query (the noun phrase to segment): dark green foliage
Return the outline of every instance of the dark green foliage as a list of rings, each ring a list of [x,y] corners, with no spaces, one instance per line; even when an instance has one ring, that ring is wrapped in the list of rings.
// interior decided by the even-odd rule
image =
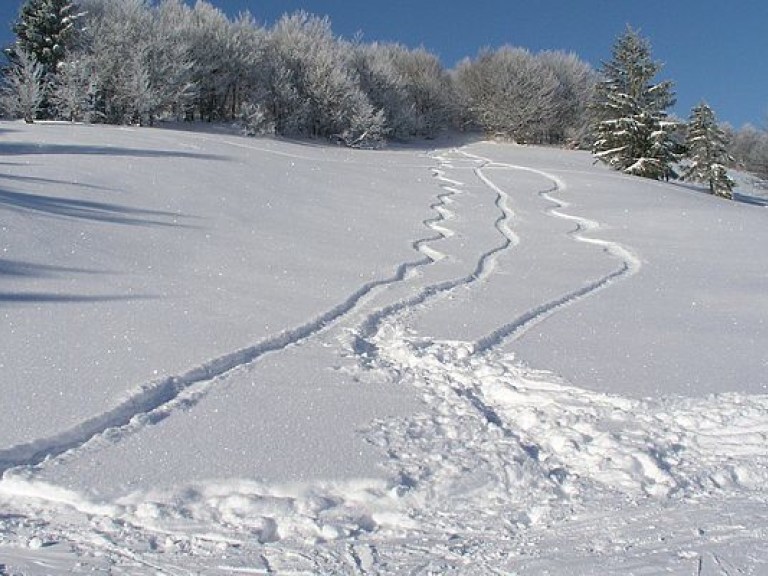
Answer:
[[[595,100],[593,105],[595,142],[592,150],[598,158],[614,168],[630,174],[657,179],[668,177],[671,172],[671,164],[675,159],[675,144],[672,136],[679,124],[668,119],[666,110],[675,103],[671,82],[653,83],[653,79],[662,66],[651,59],[650,43],[629,27],[626,32],[618,39],[613,49],[613,59],[603,65],[602,72],[603,79],[597,84]]]
[[[684,179],[708,184],[711,193],[732,200],[734,183],[728,175],[725,165],[733,160],[728,152],[725,132],[717,124],[714,112],[706,103],[702,103],[693,109],[688,125],[686,143],[687,153],[690,163],[683,175]]]
[[[37,61],[43,68],[45,74],[55,73],[58,64],[64,60],[68,49],[75,36],[75,23],[77,19],[77,7],[69,0],[27,0],[20,10],[19,17],[12,29],[17,36],[17,47],[34,56]]]

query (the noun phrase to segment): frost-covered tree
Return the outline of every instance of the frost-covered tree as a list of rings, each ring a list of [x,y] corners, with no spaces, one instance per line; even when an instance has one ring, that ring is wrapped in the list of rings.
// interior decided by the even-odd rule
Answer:
[[[190,40],[190,58],[193,64],[191,70],[195,93],[194,104],[188,115],[191,119],[197,115],[206,121],[229,120],[239,117],[243,106],[249,107],[260,98],[256,93],[263,90],[263,63],[266,44],[266,31],[255,23],[251,15],[245,12],[233,22],[219,9],[204,1],[198,1],[192,10],[187,33]]]
[[[356,79],[358,85],[375,108],[383,112],[389,136],[396,139],[405,139],[419,132],[424,123],[419,116],[406,88],[406,80],[396,67],[392,56],[400,50],[399,46],[384,44],[364,44],[357,42],[350,53],[349,66]]]
[[[546,51],[536,55],[539,62],[554,74],[557,84],[553,97],[553,112],[544,122],[543,141],[552,144],[560,144],[568,142],[578,145],[585,141],[589,128],[588,108],[593,97],[597,76],[592,67],[574,54],[560,51]]]
[[[727,174],[726,164],[734,159],[728,154],[725,132],[718,126],[713,110],[705,103],[701,103],[693,109],[687,127],[686,147],[687,151],[687,156],[690,162],[683,175],[686,180],[706,183],[711,193],[725,198],[732,199],[734,182]]]
[[[304,11],[283,17],[270,32],[265,53],[265,78],[264,109],[273,121],[277,132],[281,134],[327,137],[355,146],[375,146],[385,133],[385,120],[382,112],[374,108],[358,85],[349,65],[351,46],[337,39],[332,33],[328,19],[309,15]]]
[[[192,79],[192,62],[186,24],[190,17],[188,8],[177,0],[166,0],[155,7],[144,0],[82,0],[83,7],[86,11],[86,25],[83,34],[83,47],[77,58],[91,60],[96,84],[96,110],[102,119],[109,123],[153,124],[158,119],[183,117],[194,96],[194,83]]]
[[[33,55],[38,63],[42,66],[44,75],[51,73],[55,74],[58,64],[63,61],[74,39],[76,31],[76,22],[79,16],[77,5],[70,0],[27,0],[22,6],[18,19],[13,26],[13,30],[17,37],[17,44],[20,51]],[[11,48],[11,58],[17,49]]]
[[[188,28],[191,15],[188,7],[179,0],[165,0],[158,5],[150,8],[151,20],[152,24],[146,32],[147,40],[140,66],[140,74],[147,75],[145,80],[150,96],[149,103],[140,120],[151,125],[158,119],[179,119],[183,117],[196,92],[196,86],[192,78],[193,63],[188,32]]]
[[[667,110],[675,101],[671,81],[653,82],[654,78],[661,68],[661,64],[652,60],[650,43],[629,27],[614,45],[612,60],[602,65],[602,79],[597,83],[593,108],[595,120],[593,129],[595,137],[593,152],[598,158],[614,168],[630,174],[657,179],[668,177],[672,171],[671,165],[675,158],[676,145],[672,137],[679,124],[668,119]]]
[[[527,50],[506,46],[496,50],[483,50],[475,60],[466,59],[459,64],[455,77],[457,88],[462,102],[474,124],[487,133],[502,135],[523,142],[538,141],[546,130],[548,120],[554,116],[556,110],[555,95],[558,85],[558,80],[552,71]]]
[[[405,96],[404,104],[413,114],[412,119],[411,136],[433,137],[454,123],[457,109],[455,94],[450,76],[436,56],[423,48],[409,49],[400,45],[394,44],[387,47],[389,58],[396,74],[400,79]]]
[[[146,0],[82,0],[82,8],[86,12],[83,41],[85,54],[92,59],[98,91],[96,106],[99,116],[107,123],[121,124],[135,121],[140,104],[136,100],[137,90],[142,84],[142,75],[147,75],[141,69],[142,57],[148,50],[152,20]]]
[[[0,102],[5,113],[10,116],[23,118],[27,123],[33,123],[45,97],[46,87],[43,76],[43,67],[36,59],[35,55],[20,49],[15,53],[15,61],[6,72],[0,94]]]
[[[737,131],[733,131],[729,138],[730,142],[730,151],[734,158],[735,163],[740,167],[756,174],[762,178],[768,179],[768,134],[765,130],[759,129],[750,124],[746,124]]]
[[[93,59],[86,53],[72,53],[59,66],[58,72],[54,82],[51,86],[50,101],[59,117],[73,122],[80,121],[91,123],[97,121],[96,105],[98,90],[97,75],[93,65]]]

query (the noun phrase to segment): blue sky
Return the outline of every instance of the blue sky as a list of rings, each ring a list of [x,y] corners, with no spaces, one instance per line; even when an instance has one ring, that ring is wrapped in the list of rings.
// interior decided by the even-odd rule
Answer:
[[[533,50],[558,49],[574,52],[595,66],[609,58],[615,38],[630,24],[651,40],[654,58],[666,64],[658,79],[673,79],[678,97],[675,113],[686,119],[691,108],[703,99],[713,107],[719,118],[738,127],[747,122],[762,126],[768,122],[768,76],[765,65],[768,48],[768,0],[736,0],[730,3],[717,0],[485,0],[209,0],[230,15],[247,9],[262,23],[271,24],[284,13],[302,9],[331,18],[336,33],[349,38],[360,30],[367,41],[398,41],[410,46],[422,45],[442,58],[446,66],[451,67],[464,56],[474,56],[481,47],[509,44]],[[0,0],[0,22],[4,22],[0,39],[5,44],[13,38],[9,28],[22,2],[15,0]]]

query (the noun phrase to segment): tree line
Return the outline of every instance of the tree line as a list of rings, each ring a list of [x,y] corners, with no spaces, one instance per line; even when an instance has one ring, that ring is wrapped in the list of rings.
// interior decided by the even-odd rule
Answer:
[[[652,59],[649,42],[629,27],[616,41],[611,58],[597,71],[573,54],[556,51],[533,52],[509,46],[484,50],[449,70],[427,49],[341,38],[334,34],[329,20],[302,11],[286,15],[267,28],[247,12],[233,19],[204,0],[190,6],[181,0],[79,0],[26,0],[13,27],[18,40],[6,50],[7,60],[0,89],[0,112],[9,117],[58,119],[94,123],[152,125],[162,120],[238,122],[247,133],[326,138],[354,147],[377,147],[386,141],[435,136],[446,130],[473,131],[526,143],[590,147],[598,159],[625,173],[659,179],[679,176],[675,170],[686,157],[684,176],[709,183],[711,192],[729,197],[733,186],[723,167],[737,164],[768,177],[768,135],[750,126],[737,131],[718,125],[711,109],[703,103],[692,111],[688,124],[670,117],[668,111],[675,101],[672,82],[654,80],[662,66]]]
[[[397,44],[364,43],[359,39],[346,40],[333,34],[330,21],[301,11],[283,17],[269,28],[259,24],[248,12],[232,19],[206,1],[199,0],[191,7],[180,0],[163,0],[155,5],[144,0],[28,0],[14,28],[19,41],[9,50],[10,63],[5,75],[7,115],[66,119],[78,121],[151,125],[165,119],[240,122],[248,132],[331,138],[353,145],[374,146],[387,139],[431,137],[446,129],[475,129],[536,143],[562,143],[585,132],[585,111],[596,76],[589,66],[572,55],[559,52],[533,53],[508,46],[462,62],[455,71],[447,70],[436,56],[422,48],[413,49]]]

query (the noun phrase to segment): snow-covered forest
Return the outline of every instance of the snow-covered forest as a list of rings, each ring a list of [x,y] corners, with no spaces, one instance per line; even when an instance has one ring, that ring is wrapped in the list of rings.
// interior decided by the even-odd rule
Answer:
[[[653,82],[662,65],[651,60],[650,45],[630,28],[614,47],[614,60],[596,71],[573,54],[554,51],[534,52],[510,46],[482,50],[476,57],[463,59],[454,70],[446,70],[438,58],[423,48],[412,49],[402,45],[370,43],[335,36],[329,20],[303,12],[286,15],[269,28],[247,13],[233,19],[203,0],[191,7],[180,0],[81,0],[27,0],[14,27],[19,40],[5,51],[9,59],[0,93],[0,111],[10,117],[62,119],[98,123],[152,125],[161,120],[235,122],[249,135],[268,134],[329,139],[355,147],[379,147],[384,141],[434,136],[449,130],[479,132],[520,142],[593,147],[598,157],[617,168],[655,179],[675,174],[671,164],[683,156],[686,127],[682,121],[666,118],[666,109],[675,102],[672,81]],[[725,125],[723,138],[729,163],[765,176],[768,169],[768,136],[748,125],[737,132]],[[643,68],[621,61],[621,43],[632,40],[639,52],[625,46],[629,57],[646,59]],[[624,86],[609,87],[623,72],[636,77]],[[608,133],[636,135],[634,142],[617,143]],[[645,91],[645,96],[628,93],[630,85]],[[623,159],[615,156],[615,150],[630,150]],[[611,107],[620,114],[611,119]]]
[[[355,145],[375,145],[383,139],[431,136],[450,128],[479,129],[526,141],[562,143],[583,133],[586,107],[594,81],[592,69],[573,55],[556,52],[534,54],[522,49],[502,48],[463,62],[455,74],[445,68],[436,56],[423,49],[412,49],[396,44],[373,44],[334,35],[329,20],[302,12],[286,15],[271,27],[265,27],[247,13],[233,20],[204,0],[190,7],[180,0],[163,0],[155,5],[142,0],[83,0],[77,5],[58,1],[61,38],[57,59],[46,64],[48,74],[47,95],[41,103],[46,116],[80,121],[150,125],[159,120],[239,121],[250,133],[272,133],[294,136],[330,137]]]
[[[246,133],[321,138],[356,147],[378,147],[387,142],[434,136],[447,131],[475,132],[520,142],[588,147],[612,166],[647,177],[660,178],[676,173],[671,164],[683,157],[687,126],[680,120],[665,117],[674,99],[673,82],[653,79],[662,66],[651,59],[650,45],[630,28],[614,47],[616,58],[597,71],[574,54],[557,51],[534,53],[519,47],[488,48],[459,62],[454,70],[446,69],[438,57],[423,48],[414,49],[398,44],[365,43],[361,38],[345,39],[334,34],[330,20],[302,12],[287,14],[268,27],[247,12],[233,19],[203,0],[191,6],[181,0],[80,0],[27,0],[14,27],[18,41],[7,49],[0,93],[0,113],[10,118],[67,120],[91,123],[153,125],[159,121],[197,121],[235,123]],[[768,134],[749,125],[737,130],[723,125],[723,141],[729,164],[768,177]],[[634,86],[643,86],[646,96],[626,94],[629,85],[610,87],[612,72],[635,74],[621,63],[620,42],[631,39],[639,48],[649,74],[635,78]],[[616,143],[606,132],[648,134],[658,141]],[[618,89],[620,115],[610,119],[611,91]],[[613,150],[631,150],[624,159],[615,157]]]

